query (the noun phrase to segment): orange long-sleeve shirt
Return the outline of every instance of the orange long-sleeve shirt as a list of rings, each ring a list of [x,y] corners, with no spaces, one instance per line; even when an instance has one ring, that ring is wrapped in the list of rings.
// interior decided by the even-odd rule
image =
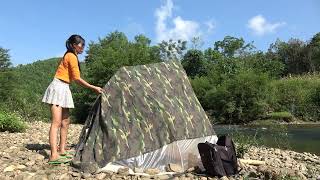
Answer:
[[[68,52],[61,61],[58,67],[56,72],[55,77],[56,78],[60,79],[68,83],[72,82],[74,80],[80,79],[80,72],[78,64],[78,60],[76,55],[70,52]]]

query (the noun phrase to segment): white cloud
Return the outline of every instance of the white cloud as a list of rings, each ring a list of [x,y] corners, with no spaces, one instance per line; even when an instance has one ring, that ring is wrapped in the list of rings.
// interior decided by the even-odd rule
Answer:
[[[208,20],[210,21],[207,21],[204,23],[207,27],[207,32],[210,33],[214,30],[215,26],[214,22],[212,20]]]
[[[166,24],[166,19],[172,16],[172,14],[173,4],[171,0],[167,0],[165,5],[161,6],[160,8],[156,9],[155,15],[157,19],[156,26],[156,32],[158,41],[160,41],[168,38],[166,33],[167,29]]]
[[[203,33],[200,28],[202,28],[198,22],[190,20],[186,20],[179,16],[173,17],[172,18],[172,13],[174,6],[173,1],[171,0],[166,0],[164,4],[159,8],[157,8],[155,12],[156,20],[156,26],[155,28],[157,37],[157,41],[159,42],[163,40],[167,40],[171,39],[176,40],[178,39],[187,40],[187,41],[193,38],[193,37],[197,37],[203,35]],[[214,27],[213,22],[208,22],[204,23],[207,27],[207,33],[211,32],[212,31]],[[172,28],[168,27],[169,22],[170,23],[174,26]]]
[[[174,26],[175,27],[171,29],[167,29],[166,31],[168,38],[188,40],[195,36],[200,36],[201,32],[199,30],[199,25],[197,22],[193,21],[185,20],[179,16],[173,19]]]
[[[252,17],[248,22],[248,28],[252,30],[254,34],[261,36],[266,34],[269,33],[273,33],[279,28],[287,24],[285,22],[281,22],[273,23],[273,24],[269,22],[261,15],[259,15]]]

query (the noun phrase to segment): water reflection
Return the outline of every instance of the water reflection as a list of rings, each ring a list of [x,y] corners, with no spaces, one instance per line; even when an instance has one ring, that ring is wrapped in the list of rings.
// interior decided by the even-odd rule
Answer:
[[[250,126],[228,125],[215,125],[214,128],[218,135],[225,134],[231,134],[235,136],[240,134],[246,136],[248,140],[259,145],[264,145],[269,147],[273,147],[285,149],[290,149],[299,152],[308,152],[320,155],[320,125],[316,125],[310,124],[312,125],[273,125],[269,126],[261,125]]]

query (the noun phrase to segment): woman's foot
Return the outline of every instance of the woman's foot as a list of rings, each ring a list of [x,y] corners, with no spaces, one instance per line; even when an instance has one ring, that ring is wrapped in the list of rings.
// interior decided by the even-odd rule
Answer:
[[[70,148],[66,147],[64,149],[60,149],[59,145],[58,147],[57,145],[58,152],[60,156],[67,156],[71,158],[72,158],[72,157],[75,153],[75,151]]]
[[[60,157],[61,156],[57,153],[51,153],[51,156],[49,157],[49,161],[53,161],[59,159]]]
[[[55,159],[51,158],[49,159],[48,164],[56,165],[61,164],[68,163],[72,160],[71,159],[63,156],[57,156],[59,157]]]
[[[62,151],[58,151],[59,155],[62,156],[60,155],[65,155],[66,153],[66,151],[64,150]]]
[[[60,156],[67,158],[73,158],[74,154],[75,153],[71,152],[65,151],[64,153],[60,152],[59,153]]]
[[[72,158],[72,156],[68,156],[66,153],[62,154],[61,152],[56,152],[58,153],[52,153],[50,157],[49,156],[49,161],[53,161],[61,159]]]

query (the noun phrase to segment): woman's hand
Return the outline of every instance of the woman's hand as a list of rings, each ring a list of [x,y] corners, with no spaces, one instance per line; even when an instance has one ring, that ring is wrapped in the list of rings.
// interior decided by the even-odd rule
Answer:
[[[84,80],[82,78],[78,78],[80,79],[75,80],[76,83],[81,85],[87,88],[91,89],[97,93],[98,94],[102,93],[104,90],[100,87],[92,85],[88,83]]]
[[[97,94],[101,94],[104,90],[100,87],[95,86],[93,89]]]

